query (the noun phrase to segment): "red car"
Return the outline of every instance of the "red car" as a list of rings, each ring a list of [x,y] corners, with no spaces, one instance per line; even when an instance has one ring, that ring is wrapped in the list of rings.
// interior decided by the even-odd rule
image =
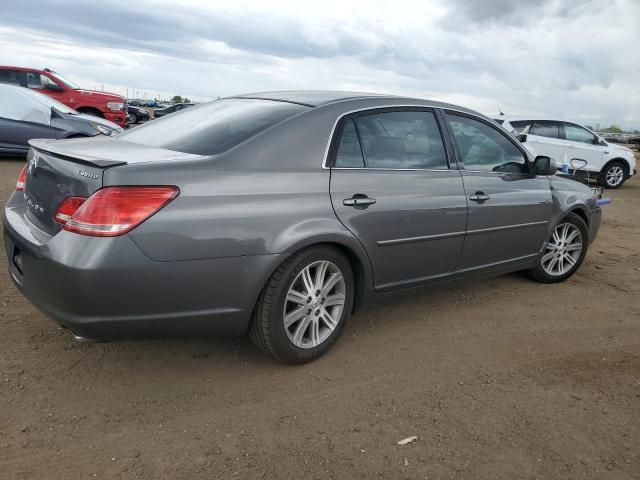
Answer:
[[[104,118],[123,127],[127,124],[126,101],[124,97],[116,94],[98,91],[82,89],[67,79],[47,68],[43,70],[19,67],[5,66],[0,66],[0,82],[14,84],[36,90],[47,95],[79,112]]]

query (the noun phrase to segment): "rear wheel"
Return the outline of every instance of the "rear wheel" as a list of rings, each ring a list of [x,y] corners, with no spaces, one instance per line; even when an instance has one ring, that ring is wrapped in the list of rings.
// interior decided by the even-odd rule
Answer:
[[[250,335],[254,343],[267,354],[281,361],[291,363],[302,363],[310,361],[325,353],[337,339],[341,332],[353,305],[354,282],[350,264],[343,254],[334,248],[326,246],[319,246],[304,250],[286,260],[274,273],[259,298],[250,329]]]
[[[583,261],[588,249],[589,236],[587,225],[581,217],[570,212],[554,229],[542,255],[538,261],[538,265],[530,271],[533,278],[542,283],[557,283],[565,280],[575,273]]]
[[[130,124],[134,124],[138,123],[138,118],[136,114],[134,113],[129,113],[128,115]]]
[[[599,178],[600,183],[603,187],[613,189],[619,188],[624,182],[626,178],[626,174],[625,167],[621,162],[615,161],[605,166],[605,168],[603,169]]]

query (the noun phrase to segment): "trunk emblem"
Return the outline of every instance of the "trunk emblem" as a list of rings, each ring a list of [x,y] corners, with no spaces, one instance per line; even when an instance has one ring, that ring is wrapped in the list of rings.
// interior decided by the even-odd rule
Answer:
[[[38,153],[34,151],[33,154],[31,161],[29,163],[28,168],[28,172],[31,176],[35,176],[35,172],[37,168],[39,157]]]
[[[37,203],[33,198],[25,193],[23,195],[28,207],[35,211],[36,212],[42,214],[44,214],[44,208]]]
[[[81,176],[94,179],[98,179],[98,176],[95,174],[88,172],[80,170],[78,170],[77,174]]]

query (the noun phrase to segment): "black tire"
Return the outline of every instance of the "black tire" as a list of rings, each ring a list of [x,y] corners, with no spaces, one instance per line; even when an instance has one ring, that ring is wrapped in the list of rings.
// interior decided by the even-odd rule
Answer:
[[[589,231],[586,223],[579,215],[572,213],[568,213],[554,228],[555,233],[556,229],[564,224],[570,224],[576,226],[580,232],[582,245],[580,253],[574,265],[562,274],[552,275],[546,272],[543,266],[544,255],[548,253],[548,246],[552,239],[553,235],[545,245],[545,250],[538,260],[537,266],[529,271],[532,278],[541,283],[556,283],[564,281],[570,277],[578,270],[584,259],[588,250],[589,242]]]
[[[273,274],[258,299],[254,314],[249,330],[249,335],[255,345],[268,355],[281,362],[296,364],[306,363],[315,359],[324,354],[335,342],[342,331],[353,307],[354,287],[353,274],[348,259],[338,250],[329,246],[315,246],[301,251],[285,260]],[[289,339],[284,325],[285,301],[290,287],[305,268],[319,261],[328,261],[338,268],[344,280],[345,290],[345,303],[335,329],[318,346],[307,348],[301,348],[297,346]]]
[[[139,120],[136,114],[134,113],[129,113],[128,115],[130,119],[129,123],[132,124],[134,124],[138,123]]]
[[[603,187],[609,189],[615,189],[619,188],[623,185],[626,180],[627,176],[627,168],[622,162],[618,161],[613,161],[605,166],[601,172],[599,179],[599,184]],[[616,177],[612,173],[618,171],[622,171],[622,178],[619,180],[612,180]]]

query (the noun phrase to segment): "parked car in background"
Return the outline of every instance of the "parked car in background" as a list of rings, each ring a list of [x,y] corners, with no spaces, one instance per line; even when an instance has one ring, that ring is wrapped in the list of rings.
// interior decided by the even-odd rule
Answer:
[[[311,360],[326,352],[337,339],[351,313],[371,296],[455,279],[488,277],[524,269],[537,281],[551,283],[565,280],[578,269],[600,227],[601,211],[591,190],[583,183],[554,175],[555,168],[548,156],[535,158],[509,133],[484,116],[462,107],[419,99],[340,92],[275,92],[228,98],[202,104],[130,130],[112,139],[81,141],[34,141],[25,171],[5,209],[5,244],[11,276],[20,291],[43,311],[80,336],[93,338],[220,333],[236,336],[249,332],[257,346],[279,360],[298,363]]]
[[[180,103],[174,104],[169,106],[162,109],[158,109],[154,111],[154,118],[158,118],[178,111],[185,109],[194,105],[195,104],[189,103]]]
[[[149,112],[143,108],[132,106],[130,103],[127,107],[128,116],[130,124],[135,124],[141,121],[148,121],[151,117]]]
[[[143,106],[141,101],[133,99],[130,99],[126,101],[129,106],[134,106],[139,107]]]
[[[144,104],[145,107],[157,108],[161,105],[156,101],[155,100],[151,100],[144,102]]]
[[[125,98],[116,94],[98,91],[82,89],[56,72],[46,68],[42,70],[28,68],[7,66],[0,66],[0,83],[8,83],[32,89],[47,95],[56,100],[81,113],[104,118],[122,127],[126,126],[127,118],[125,104]]]
[[[608,188],[619,188],[630,177],[636,173],[636,162],[632,151],[625,147],[608,142],[582,125],[570,122],[533,117],[504,117],[494,119],[510,132],[515,132],[528,150],[534,155],[544,155],[554,159],[558,165],[566,164],[569,172],[597,179],[602,186]],[[584,161],[574,161],[572,166],[571,159],[579,159]]]
[[[122,131],[121,127],[104,119],[82,114],[49,97],[25,88],[6,84],[0,84],[0,154],[17,155],[25,155],[29,149],[28,141],[36,138],[61,139],[79,137],[90,137],[100,135],[112,136]]]

